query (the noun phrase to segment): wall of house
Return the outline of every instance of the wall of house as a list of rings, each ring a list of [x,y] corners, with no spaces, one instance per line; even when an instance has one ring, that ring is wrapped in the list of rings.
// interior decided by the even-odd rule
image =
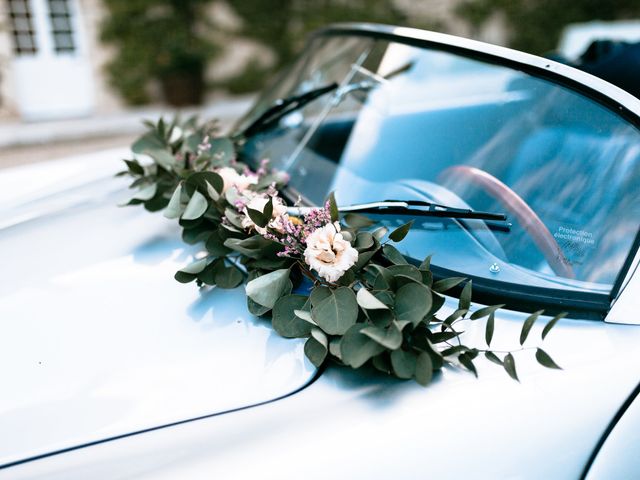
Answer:
[[[268,48],[251,41],[239,38],[236,35],[242,26],[242,20],[224,0],[219,0],[211,4],[209,15],[217,26],[210,34],[220,39],[234,38],[232,44],[208,70],[207,77],[210,82],[215,82],[232,77],[241,72],[248,62],[255,60],[267,66],[273,62],[273,54]],[[93,79],[94,92],[95,114],[103,114],[117,111],[126,108],[119,96],[111,88],[103,71],[105,64],[114,53],[111,48],[102,44],[99,38],[101,21],[106,13],[102,0],[78,0],[81,21]],[[447,31],[457,35],[470,36],[494,43],[504,43],[507,36],[505,22],[499,17],[491,18],[481,29],[475,31],[467,24],[455,16],[455,8],[463,0],[395,0],[397,7],[409,14],[422,18],[435,29]],[[0,120],[18,117],[17,109],[12,97],[14,82],[11,72],[12,50],[12,41],[6,9],[6,2],[2,1],[0,11]]]
[[[13,55],[12,48],[12,40],[10,36],[9,23],[7,12],[5,8],[0,8],[0,120],[4,118],[11,118],[17,115],[16,107],[12,99],[13,83],[11,68],[11,60]],[[2,1],[3,7],[7,4]]]

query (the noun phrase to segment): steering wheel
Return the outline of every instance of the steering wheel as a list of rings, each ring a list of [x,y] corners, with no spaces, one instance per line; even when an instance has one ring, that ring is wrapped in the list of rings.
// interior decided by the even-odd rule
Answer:
[[[447,168],[441,172],[440,177],[447,178],[461,178],[480,187],[487,193],[500,202],[517,220],[532,239],[534,243],[544,256],[550,267],[557,275],[567,278],[575,278],[575,274],[570,264],[564,255],[558,243],[546,226],[535,212],[520,196],[504,183],[486,171],[470,166],[458,165]]]

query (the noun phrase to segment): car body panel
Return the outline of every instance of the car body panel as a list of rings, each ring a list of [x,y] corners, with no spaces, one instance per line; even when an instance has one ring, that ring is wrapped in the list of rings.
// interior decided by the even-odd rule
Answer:
[[[588,472],[585,480],[629,479],[640,478],[640,457],[637,453],[640,449],[640,398],[636,397],[624,411],[621,418],[617,421],[603,443]]]
[[[306,385],[315,374],[315,368],[304,358],[302,341],[286,341],[275,334],[267,322],[248,314],[243,287],[229,291],[198,289],[191,285],[180,285],[172,278],[176,270],[189,262],[195,250],[182,242],[178,227],[160,214],[150,215],[139,208],[121,208],[116,205],[128,196],[125,181],[114,178],[126,149],[39,166],[0,171],[2,195],[7,198],[0,214],[0,253],[4,281],[0,285],[0,380],[3,392],[0,398],[0,465],[81,444],[196,417],[236,409],[279,398]],[[32,183],[33,171],[40,172]]]
[[[0,473],[0,478],[24,479],[137,478],[367,478],[375,479],[396,478],[560,479],[579,478],[589,458],[621,404],[635,388],[640,374],[640,331],[637,327],[567,319],[560,322],[547,340],[546,348],[565,369],[561,371],[541,369],[525,351],[516,355],[521,383],[510,380],[499,367],[483,360],[479,364],[480,380],[463,371],[445,370],[428,389],[410,382],[396,381],[372,372],[361,372],[329,367],[316,381],[298,393],[277,402],[108,442],[17,466]],[[514,346],[524,315],[504,311],[497,319],[495,346]],[[481,321],[470,324],[466,334],[482,339],[484,326]],[[535,325],[530,337],[539,337],[542,325]]]
[[[626,275],[629,281],[604,321],[561,319],[543,346],[565,370],[542,369],[532,357],[546,318],[539,318],[521,352],[515,354],[521,383],[512,381],[499,366],[479,358],[479,381],[465,371],[446,368],[427,389],[375,373],[330,366],[311,383],[314,372],[303,358],[300,341],[279,339],[265,324],[248,316],[240,290],[206,298],[207,326],[197,321],[199,294],[194,287],[174,284],[172,271],[184,264],[192,251],[182,245],[176,229],[140,209],[115,210],[112,204],[120,185],[98,173],[111,174],[118,158],[112,151],[94,157],[85,169],[99,172],[75,182],[77,198],[66,197],[57,207],[72,210],[57,219],[37,219],[31,207],[24,205],[34,189],[22,184],[24,198],[3,221],[7,229],[21,228],[21,222],[58,221],[82,226],[82,242],[69,248],[70,267],[52,270],[45,262],[27,261],[28,273],[17,260],[18,240],[7,251],[15,271],[27,278],[35,267],[50,281],[46,298],[55,307],[58,324],[29,317],[37,329],[24,325],[0,338],[9,352],[0,351],[1,374],[12,380],[12,392],[23,382],[32,401],[39,400],[49,379],[33,361],[46,346],[70,332],[77,341],[64,339],[88,379],[108,387],[87,382],[83,393],[71,373],[54,364],[63,383],[52,387],[75,389],[81,402],[71,405],[56,400],[56,390],[44,391],[44,404],[23,415],[15,398],[4,418],[3,450],[15,449],[4,461],[42,454],[36,459],[18,460],[0,472],[0,478],[22,479],[147,478],[419,478],[556,479],[581,478],[622,406],[637,389],[640,376],[640,327],[620,324],[637,317],[638,273]],[[345,34],[359,29],[384,36],[407,35],[415,44],[424,42],[524,69],[590,92],[627,117],[640,114],[640,103],[617,88],[577,70],[522,53],[455,37],[401,28],[349,25],[340,30]],[[502,310],[497,313],[493,349],[515,350],[526,313]],[[0,306],[18,316],[27,312],[45,315],[47,306],[35,305],[31,293]],[[464,324],[466,344],[484,346],[484,319]],[[115,391],[123,396],[138,393],[128,406],[111,408],[94,401]],[[78,309],[70,320],[62,314],[77,302],[90,308],[97,331],[87,328]],[[146,370],[130,372],[151,334],[156,341]],[[248,355],[254,360],[240,390],[235,385],[243,371],[232,362]],[[29,175],[17,170],[0,178],[0,187],[29,180]],[[181,388],[178,403],[163,376],[168,371]],[[61,233],[45,228],[41,236],[50,244]],[[110,193],[97,201],[95,185],[106,188]],[[34,339],[38,342],[27,356],[20,348]],[[134,279],[132,293],[120,285],[125,278]],[[449,298],[443,312],[455,310],[457,301]],[[101,221],[87,219],[89,211],[102,215]],[[45,208],[49,200],[38,202],[41,212],[56,213]],[[45,438],[61,429],[57,443]],[[22,425],[30,420],[33,430],[22,433]],[[158,427],[137,434],[145,423]],[[113,320],[113,311],[132,316]],[[78,418],[88,425],[76,431]],[[21,442],[19,455],[11,437]],[[12,191],[0,200],[14,201]],[[103,345],[110,340],[125,349]],[[284,388],[270,390],[279,379]],[[82,202],[97,202],[83,211]],[[180,383],[182,374],[195,382]],[[25,245],[36,252],[35,240]],[[55,359],[69,362],[63,352]],[[164,426],[181,416],[184,421]],[[160,321],[146,310],[150,305]],[[242,329],[232,322],[240,317]],[[4,288],[15,288],[15,279]]]

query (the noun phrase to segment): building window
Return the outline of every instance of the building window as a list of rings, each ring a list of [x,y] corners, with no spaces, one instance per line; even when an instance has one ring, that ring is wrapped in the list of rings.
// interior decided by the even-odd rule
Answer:
[[[34,54],[38,51],[35,41],[35,32],[33,28],[33,19],[28,0],[8,0],[10,20],[15,54],[18,55]]]
[[[71,14],[68,0],[48,0],[49,16],[55,52],[59,53],[74,52],[75,48],[73,33],[71,22]]]

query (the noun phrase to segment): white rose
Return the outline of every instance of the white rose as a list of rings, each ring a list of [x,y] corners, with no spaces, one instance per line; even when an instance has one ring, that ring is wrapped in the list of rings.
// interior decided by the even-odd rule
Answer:
[[[276,196],[272,197],[273,210],[271,219],[266,227],[258,227],[249,216],[246,208],[243,210],[244,216],[242,223],[243,228],[248,229],[254,229],[259,233],[263,235],[267,232],[267,227],[274,229],[282,233],[284,232],[284,228],[282,218],[287,212],[287,208],[282,199]],[[259,195],[255,194],[247,204],[246,207],[261,212],[263,212],[266,205],[268,203],[269,197],[265,195]]]
[[[225,193],[229,188],[234,187],[240,192],[244,191],[251,185],[256,184],[258,180],[257,176],[249,175],[242,175],[237,173],[236,170],[230,167],[222,167],[214,170],[223,180],[223,193]]]
[[[350,267],[354,265],[358,258],[358,253],[356,249],[351,246],[349,242],[345,240],[340,232],[340,225],[336,222],[333,224],[329,224],[314,231],[306,239],[307,246],[304,252],[305,262],[318,273],[321,277],[330,282],[336,282]]]

